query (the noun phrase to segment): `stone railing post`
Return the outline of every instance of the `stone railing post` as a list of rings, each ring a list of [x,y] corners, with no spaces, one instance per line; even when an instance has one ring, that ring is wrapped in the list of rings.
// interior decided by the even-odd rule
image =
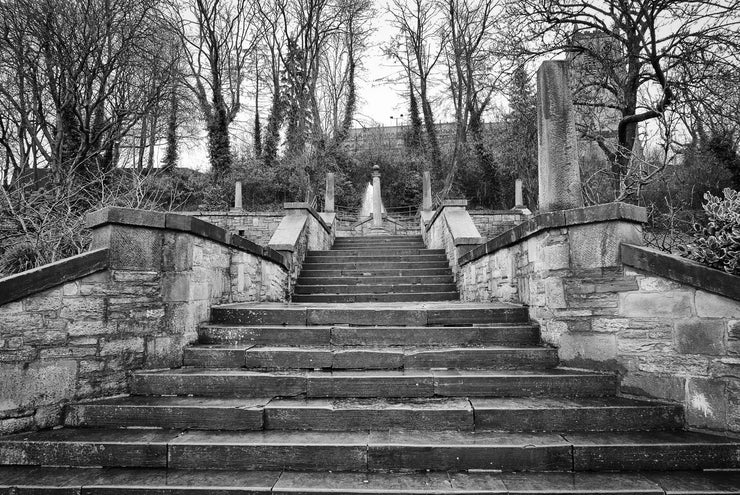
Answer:
[[[515,179],[515,203],[514,208],[520,208],[524,207],[523,200],[523,181],[520,179]]]
[[[234,210],[243,210],[242,191],[242,184],[240,180],[235,183],[235,191]]]
[[[331,213],[335,212],[335,177],[334,173],[326,173],[326,187],[325,191],[324,212]]]
[[[431,211],[432,209],[431,181],[430,171],[423,171],[423,190],[422,211]]]
[[[380,168],[377,164],[373,166],[372,178],[373,190],[373,228],[382,228],[383,223],[382,214],[382,205],[380,179]]]
[[[537,112],[538,136],[539,208],[541,212],[555,211],[582,207],[584,203],[581,185],[573,104],[568,82],[568,63],[564,61],[547,61],[542,63],[537,73]]]

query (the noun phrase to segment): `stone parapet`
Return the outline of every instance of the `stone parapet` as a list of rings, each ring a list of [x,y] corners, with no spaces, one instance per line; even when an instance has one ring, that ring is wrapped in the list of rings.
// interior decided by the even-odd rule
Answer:
[[[181,366],[184,347],[197,338],[197,326],[208,319],[211,305],[233,302],[264,301],[284,301],[288,288],[288,275],[282,255],[191,216],[117,208],[109,208],[91,214],[87,220],[93,231],[92,251],[17,275],[0,281],[0,434],[30,429],[50,427],[60,423],[63,405],[70,401],[126,393],[131,370]]]
[[[236,210],[228,211],[200,211],[178,212],[181,214],[195,217],[222,228],[232,233],[248,239],[262,246],[266,246],[284,216],[284,212],[255,212]]]
[[[458,284],[463,300],[479,302],[497,300],[528,304],[531,319],[540,324],[542,339],[557,348],[562,363],[566,366],[619,373],[622,393],[678,402],[685,406],[687,425],[696,428],[740,432],[740,345],[740,278],[670,255],[641,247],[641,223],[645,210],[628,205],[611,204],[556,212],[540,215],[462,256]]]

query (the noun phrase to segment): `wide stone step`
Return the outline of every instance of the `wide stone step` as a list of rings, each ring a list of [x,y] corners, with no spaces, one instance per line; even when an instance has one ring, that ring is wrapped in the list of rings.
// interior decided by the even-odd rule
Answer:
[[[199,342],[203,344],[215,344],[238,345],[246,344],[267,345],[300,345],[375,346],[406,346],[413,345],[440,346],[517,345],[532,345],[538,343],[540,336],[538,326],[526,325],[451,326],[389,326],[367,327],[333,326],[235,326],[212,324],[205,324],[198,327]]]
[[[303,264],[302,269],[307,271],[330,270],[382,270],[405,269],[409,270],[422,269],[449,268],[447,260],[423,261],[397,261],[393,258],[388,259],[368,262],[355,261],[339,262],[333,262],[329,261],[325,262],[307,262]]]
[[[682,419],[681,408],[677,406],[612,397],[572,399],[493,398],[349,399],[219,399],[192,397],[131,396],[83,402],[66,406],[65,425],[79,427],[148,427],[217,430],[296,430],[341,431],[382,430],[393,428],[402,428],[415,430],[502,431],[638,431],[679,429]]]
[[[446,255],[445,250],[441,249],[411,248],[392,248],[386,247],[378,248],[370,247],[368,248],[336,248],[329,250],[322,250],[308,251],[307,256],[315,257],[356,256],[379,256],[377,255],[394,256],[421,255]]]
[[[13,467],[0,467],[0,491],[12,493],[73,493],[83,495],[123,495],[145,494],[170,495],[227,493],[237,495],[271,494],[278,495],[310,494],[315,495],[361,494],[368,495],[474,494],[481,495],[697,495],[740,495],[740,472],[708,472],[688,471],[625,473],[477,473],[450,472],[398,473],[306,472],[277,471],[181,470],[161,468],[66,468],[17,466]]]
[[[323,277],[328,277],[332,278],[339,277],[348,277],[352,278],[363,277],[388,277],[388,276],[409,278],[435,276],[450,276],[451,272],[449,267],[440,268],[402,269],[336,269],[319,269],[311,268],[307,269],[304,267],[300,273],[300,278]]]
[[[335,432],[289,431],[225,432],[190,430],[110,429],[63,428],[0,438],[0,462],[5,465],[95,467],[166,467],[171,469],[210,470],[370,471],[415,470],[457,471],[472,470],[533,471],[630,471],[708,469],[737,469],[740,465],[740,441],[720,436],[686,432],[597,433],[513,433],[391,430],[380,432]]]
[[[539,371],[525,370],[447,370],[363,371],[261,371],[234,369],[185,368],[165,371],[143,371],[132,374],[130,381],[130,392],[135,395],[191,395],[209,397],[305,397],[309,398],[330,397],[362,398],[369,397],[521,397],[541,396],[596,397],[615,395],[616,379],[615,375],[590,373],[563,369],[552,369]]]
[[[459,300],[459,295],[457,291],[441,292],[436,291],[432,292],[415,292],[382,294],[374,293],[338,294],[294,294],[291,301],[296,302],[335,303],[353,303],[376,302],[407,302],[430,301],[452,301]]]
[[[340,285],[384,285],[388,286],[403,285],[450,284],[455,284],[452,275],[420,276],[412,277],[390,276],[381,277],[365,276],[351,277],[347,276],[339,277],[309,277],[302,273],[296,283],[317,286]]]
[[[244,346],[196,346],[185,349],[184,362],[185,366],[222,368],[235,367],[270,369],[411,369],[437,368],[458,369],[545,369],[555,367],[558,362],[557,349],[541,347],[465,347],[461,348],[447,347],[428,348],[424,347],[403,348],[399,347],[269,347],[248,345]]]
[[[242,303],[214,306],[211,311],[211,322],[241,325],[350,325],[373,326],[405,326],[488,325],[502,323],[529,323],[529,317],[527,307],[501,303],[470,303],[454,302],[432,303],[389,303],[348,304],[284,303]]]
[[[332,255],[319,256],[309,255],[304,259],[304,264],[325,263],[374,263],[397,262],[440,262],[447,263],[447,257],[443,254],[429,254],[425,253],[410,255],[394,255],[387,253],[383,249],[373,255],[343,255],[336,252]]]
[[[312,279],[301,279],[299,278],[294,290],[294,294],[361,294],[374,293],[389,294],[396,293],[400,294],[404,293],[435,292],[456,292],[457,288],[454,283],[438,284],[413,284],[403,283],[395,284],[359,285],[355,284],[347,285],[307,285]]]

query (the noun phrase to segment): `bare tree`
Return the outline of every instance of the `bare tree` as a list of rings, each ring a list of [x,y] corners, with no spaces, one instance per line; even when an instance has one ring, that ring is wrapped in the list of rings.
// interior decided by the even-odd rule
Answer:
[[[687,63],[704,65],[701,55],[712,53],[721,56],[737,50],[740,3],[736,0],[725,1],[705,0],[601,0],[593,2],[562,0],[519,0],[508,3],[512,21],[511,40],[526,47],[529,54],[564,51],[588,56],[598,66],[601,76],[593,78],[587,83],[598,89],[601,99],[581,103],[598,108],[612,109],[619,114],[615,142],[600,134],[593,135],[611,164],[613,198],[625,198],[623,180],[628,175],[639,124],[662,116],[682,95],[677,93],[681,89],[679,67]],[[605,42],[594,43],[595,37]]]
[[[190,77],[184,80],[195,96],[206,123],[209,155],[215,181],[229,173],[232,165],[232,156],[228,126],[233,122],[241,107],[242,85],[248,69],[248,64],[258,38],[255,4],[252,0],[187,0],[187,9],[183,12],[178,11],[178,25],[186,60],[190,70]]]
[[[386,54],[401,65],[410,82],[410,92],[417,92],[420,100],[425,130],[430,152],[433,169],[442,170],[442,157],[431,103],[430,86],[435,68],[444,52],[444,39],[446,34],[443,27],[439,4],[422,0],[412,0],[408,2],[401,0],[394,0],[389,4],[388,11],[392,18],[397,34],[385,48]]]

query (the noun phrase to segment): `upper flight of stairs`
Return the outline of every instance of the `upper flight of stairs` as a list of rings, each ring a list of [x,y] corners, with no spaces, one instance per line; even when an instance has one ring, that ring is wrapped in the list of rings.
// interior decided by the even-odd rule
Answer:
[[[617,396],[617,376],[558,367],[556,350],[541,344],[539,330],[524,307],[497,303],[473,304],[451,300],[438,302],[313,302],[236,304],[213,307],[211,321],[200,327],[198,343],[186,349],[181,369],[138,371],[130,378],[131,395],[70,405],[65,409],[65,428],[0,437],[0,493],[169,494],[213,493],[340,494],[740,494],[740,474],[736,471],[714,472],[700,470],[739,468],[740,442],[722,436],[683,431],[683,412],[680,406]],[[361,268],[370,272],[309,276],[311,265],[306,263],[299,287],[319,287],[335,280],[340,296],[353,286],[403,286],[402,267],[376,276],[377,268]],[[350,241],[352,252],[366,251],[375,258],[407,241],[380,239]],[[424,285],[435,285],[426,277],[451,277],[448,267],[441,275],[414,275]],[[364,289],[356,294],[384,294]],[[342,250],[340,239],[331,254]]]
[[[406,301],[440,301],[455,300],[459,298],[444,250],[426,249],[421,236],[377,236],[373,237],[341,237],[336,239],[333,248],[327,251],[310,251],[305,260],[293,296],[293,302],[332,302],[336,303]]]

